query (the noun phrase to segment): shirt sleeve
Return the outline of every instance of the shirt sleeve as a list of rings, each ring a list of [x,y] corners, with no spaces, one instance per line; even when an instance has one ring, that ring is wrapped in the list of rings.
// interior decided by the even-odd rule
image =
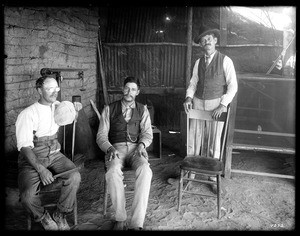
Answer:
[[[108,135],[110,127],[109,112],[109,107],[110,106],[106,105],[103,110],[100,119],[99,124],[96,141],[100,149],[105,153],[107,153],[107,149],[113,145],[109,142],[108,137]]]
[[[33,141],[34,121],[34,114],[30,112],[30,110],[29,109],[25,109],[18,115],[17,120],[15,125],[16,127],[16,131],[17,147],[18,151],[20,151],[22,147],[28,147],[33,148],[34,146]]]
[[[198,73],[198,67],[200,59],[196,60],[193,70],[192,76],[190,81],[189,84],[189,85],[186,91],[186,98],[188,97],[193,98],[196,90],[197,88],[197,84],[199,80]]]
[[[225,56],[224,58],[223,65],[226,81],[227,86],[227,90],[225,94],[221,97],[221,102],[219,102],[225,106],[227,106],[232,101],[238,89],[238,85],[237,78],[233,62],[232,61],[228,56]]]
[[[139,138],[139,142],[143,142],[145,145],[145,147],[149,147],[152,142],[153,138],[153,134],[151,122],[150,115],[149,111],[146,105],[144,106],[144,110],[140,124],[141,132]]]

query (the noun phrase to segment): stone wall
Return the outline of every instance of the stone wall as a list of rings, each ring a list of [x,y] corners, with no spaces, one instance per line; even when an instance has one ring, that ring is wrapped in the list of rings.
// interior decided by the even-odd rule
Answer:
[[[23,109],[38,100],[38,94],[35,88],[35,81],[40,75],[41,68],[75,68],[84,70],[83,80],[78,79],[77,72],[62,73],[63,79],[61,83],[61,100],[72,100],[72,96],[76,95],[80,95],[84,110],[90,123],[97,119],[89,100],[92,99],[95,103],[98,86],[97,75],[97,52],[98,24],[99,14],[97,8],[61,7],[57,8],[51,7],[4,7],[4,31],[5,35],[4,40],[5,46],[4,50],[6,58],[4,67],[5,71],[4,73],[5,131],[5,155],[16,151],[15,123],[18,115]]]

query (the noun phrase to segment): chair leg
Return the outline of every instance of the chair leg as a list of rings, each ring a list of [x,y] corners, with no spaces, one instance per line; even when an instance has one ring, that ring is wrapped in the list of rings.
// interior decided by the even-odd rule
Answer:
[[[31,217],[28,213],[27,218],[27,230],[31,230],[32,222]]]
[[[180,209],[182,196],[183,182],[184,170],[181,169],[180,172],[179,186],[178,191],[178,212],[180,212]]]
[[[78,223],[77,207],[77,196],[75,196],[74,209],[73,208],[74,221],[74,225],[77,225]]]
[[[104,197],[103,212],[104,217],[106,215],[107,207],[108,196],[107,185],[106,181],[104,181]]]
[[[221,215],[221,176],[219,175],[217,175],[217,197],[218,213],[218,219],[220,219]]]

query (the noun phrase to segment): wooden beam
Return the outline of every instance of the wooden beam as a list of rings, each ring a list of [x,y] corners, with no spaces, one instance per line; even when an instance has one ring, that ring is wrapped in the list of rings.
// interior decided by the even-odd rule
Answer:
[[[227,44],[227,31],[228,15],[228,10],[227,12],[226,7],[220,7],[220,38],[220,43],[219,41],[220,46],[226,46]]]
[[[119,47],[126,46],[182,46],[186,47],[187,46],[186,44],[178,43],[171,43],[165,42],[161,42],[159,43],[103,43],[104,46],[121,46]]]
[[[295,176],[289,175],[276,174],[263,172],[246,171],[244,170],[232,169],[231,172],[234,173],[246,174],[255,175],[271,177],[285,178],[288,179],[295,179]]]
[[[185,94],[185,88],[166,87],[165,87],[142,87],[141,89],[141,93],[144,94],[155,94],[160,95],[173,94],[177,94],[182,95],[180,94]],[[107,90],[110,94],[115,93],[120,93],[121,95],[122,91],[121,88],[108,88],[108,90]],[[100,89],[99,91],[101,92],[102,90]]]
[[[183,47],[187,46],[187,44],[181,43],[160,42],[148,42],[146,43],[103,43],[103,46],[185,46]],[[283,47],[273,45],[263,44],[243,44],[239,45],[233,45],[215,46],[218,48],[222,47],[227,48],[232,48],[249,47],[270,47],[277,48],[281,49]],[[193,44],[192,46],[197,47],[201,47],[201,46],[197,44]]]
[[[190,80],[191,74],[191,66],[192,48],[192,24],[193,12],[193,8],[191,7],[188,8],[188,12],[187,33],[187,45],[186,62],[186,73],[185,77],[186,77],[186,86],[187,88]]]
[[[233,150],[243,150],[260,151],[271,152],[285,154],[295,154],[295,149],[291,148],[276,147],[268,146],[253,145],[245,144],[241,144],[233,143],[232,146]]]
[[[277,75],[279,76],[273,75],[266,75],[255,73],[248,73],[238,74],[237,72],[237,76],[239,80],[246,80],[263,81],[270,82],[277,81],[281,81],[285,82],[290,81],[294,82],[295,81],[295,77],[291,78],[284,77]]]
[[[291,137],[295,137],[295,134],[287,133],[274,132],[264,131],[247,130],[243,129],[234,129],[234,132],[247,133],[255,134],[264,135],[271,135],[278,136]]]
[[[102,43],[101,42],[101,35],[100,28],[99,26],[98,33],[98,38],[97,45],[99,61],[100,76],[101,78],[103,91],[104,101],[104,102],[107,106],[109,103],[108,94],[107,90],[105,74],[104,69],[104,65],[102,52],[101,47]]]

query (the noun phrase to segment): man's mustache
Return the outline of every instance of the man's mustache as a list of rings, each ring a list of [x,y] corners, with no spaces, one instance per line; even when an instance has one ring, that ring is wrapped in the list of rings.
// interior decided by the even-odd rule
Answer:
[[[127,96],[131,96],[129,97],[134,98],[129,94],[124,94],[125,98]]]

